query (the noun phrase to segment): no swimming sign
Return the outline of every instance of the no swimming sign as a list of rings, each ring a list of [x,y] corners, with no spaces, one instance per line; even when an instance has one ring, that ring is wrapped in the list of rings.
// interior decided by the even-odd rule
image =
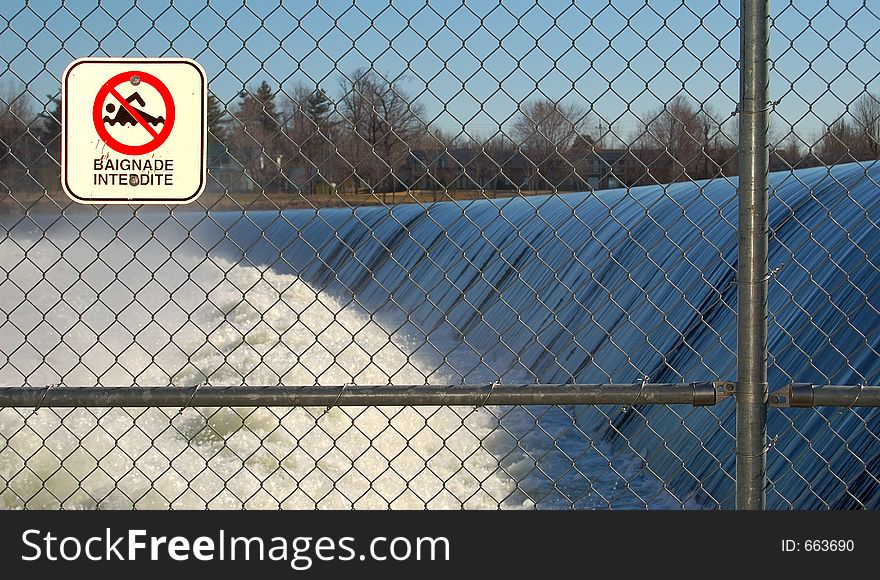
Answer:
[[[70,198],[80,203],[95,204],[128,203],[133,204],[150,203],[173,204],[188,203],[196,199],[204,188],[206,178],[207,92],[205,72],[196,61],[178,58],[142,59],[85,58],[74,61],[66,68],[62,80],[62,187]]]

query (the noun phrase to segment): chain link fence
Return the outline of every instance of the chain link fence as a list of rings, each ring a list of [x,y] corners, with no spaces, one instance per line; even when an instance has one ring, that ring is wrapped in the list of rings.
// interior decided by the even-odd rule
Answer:
[[[0,9],[0,505],[6,508],[669,508],[733,508],[736,502],[737,356],[739,168],[741,164],[740,3],[402,2],[74,4],[15,0]],[[880,430],[871,387],[840,391],[812,386],[880,384],[877,204],[880,100],[876,77],[880,5],[790,1],[771,5],[770,87],[766,149],[769,153],[769,334],[766,478],[768,508],[875,508],[880,500]],[[68,201],[59,185],[60,73],[72,59],[85,56],[194,57],[209,73],[208,189],[187,206],[81,206]]]

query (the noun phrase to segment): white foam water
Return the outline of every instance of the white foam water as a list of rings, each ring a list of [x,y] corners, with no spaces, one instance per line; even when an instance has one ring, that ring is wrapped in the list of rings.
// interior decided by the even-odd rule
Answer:
[[[462,408],[369,407],[365,408],[305,408],[73,409],[0,409],[0,506],[7,508],[372,508],[486,508],[530,506],[512,499],[517,485],[491,449],[514,447],[491,411]],[[175,251],[135,251],[115,238],[106,245],[82,244],[88,238],[55,238],[29,239],[7,237],[0,241],[0,260],[6,275],[0,283],[0,298],[5,316],[0,325],[0,350],[8,355],[0,368],[0,384],[129,385],[263,385],[422,384],[430,373],[412,353],[416,345],[385,329],[355,302],[343,303],[294,277],[251,265]],[[507,456],[503,463],[521,470],[524,457]]]

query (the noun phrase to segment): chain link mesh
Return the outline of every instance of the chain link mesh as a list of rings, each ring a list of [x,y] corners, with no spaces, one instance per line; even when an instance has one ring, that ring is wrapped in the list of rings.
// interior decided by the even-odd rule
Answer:
[[[709,381],[735,377],[738,3],[609,2],[344,3],[33,3],[16,0],[0,7],[0,384],[9,386],[344,385],[603,382],[609,383]],[[734,500],[734,404],[729,400],[713,407],[650,405],[437,407],[0,409],[0,505],[7,508],[731,508]],[[878,384],[876,157],[878,8],[867,2],[845,6],[819,2],[773,3],[772,52],[770,384],[799,381]],[[209,73],[209,186],[196,203],[179,207],[88,207],[70,203],[59,187],[60,75],[71,59],[86,56],[183,56],[197,59]],[[869,409],[770,410],[768,503],[772,507],[876,507],[878,414]]]
[[[877,61],[876,28],[880,12],[875,2],[863,2],[845,6],[829,2],[806,5],[791,1],[774,6],[772,75],[771,168],[777,170],[770,189],[770,385],[800,382],[817,384],[878,385],[878,312],[876,285],[878,269],[878,210],[876,202],[878,144],[875,76],[870,67]],[[878,505],[877,437],[880,430],[876,409],[841,408],[769,409],[768,504],[780,508],[811,509],[876,509]]]

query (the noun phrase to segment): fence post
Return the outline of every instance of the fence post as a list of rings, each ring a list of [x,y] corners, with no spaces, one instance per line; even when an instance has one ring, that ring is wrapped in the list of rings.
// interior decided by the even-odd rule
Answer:
[[[768,90],[769,0],[741,0],[741,43],[738,162],[739,172],[738,291],[738,316],[736,416],[736,509],[763,509],[765,505],[766,453],[766,425],[768,388],[767,375],[768,207]]]

